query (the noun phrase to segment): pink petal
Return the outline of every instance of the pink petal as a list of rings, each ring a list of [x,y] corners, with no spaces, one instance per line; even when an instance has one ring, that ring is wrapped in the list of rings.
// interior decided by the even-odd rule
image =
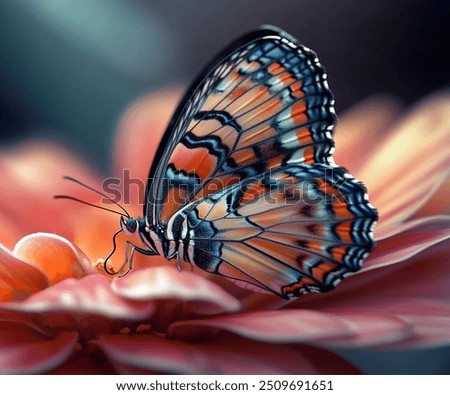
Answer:
[[[77,334],[73,332],[63,332],[59,333],[54,337],[48,337],[36,332],[27,325],[11,322],[0,321],[0,374],[31,374],[42,373],[54,368],[63,363],[72,353],[78,338]]]
[[[420,105],[387,136],[374,155],[366,159],[365,165],[357,175],[368,187],[370,199],[374,206],[378,208],[380,215],[379,228],[401,221],[409,217],[422,206],[436,191],[448,176],[449,163],[448,154],[450,146],[449,130],[450,126],[449,119],[447,115],[450,110],[450,103],[448,95],[441,94],[428,99]]]
[[[414,329],[412,336],[405,342],[400,342],[397,346],[398,349],[405,349],[450,345],[450,306],[446,303],[441,303],[431,300],[426,304],[422,300],[419,304],[419,310],[413,302],[402,310],[395,313],[411,325]],[[397,304],[396,309],[400,308]]]
[[[331,315],[351,327],[355,335],[354,337],[349,337],[322,339],[319,344],[323,347],[344,347],[349,348],[368,347],[380,349],[402,349],[433,346],[450,344],[450,307],[448,303],[432,299],[418,298],[380,298],[364,298],[364,304],[359,301],[349,301],[340,303],[336,306],[330,306],[322,309],[323,313]]]
[[[54,375],[110,375],[118,373],[111,365],[100,350],[93,349],[89,345],[95,346],[95,342],[90,342],[86,348],[76,347],[74,353],[62,364],[51,370],[46,372],[47,374]]]
[[[411,334],[411,325],[398,318],[374,311],[364,314],[354,314],[349,310],[341,313],[306,310],[285,309],[280,311],[249,313],[220,317],[204,320],[194,320],[174,323],[171,327],[171,335],[187,339],[195,339],[215,335],[218,330],[224,330],[254,340],[272,343],[305,343],[318,345],[337,346],[343,344],[350,347],[376,345],[397,342],[406,338]]]
[[[376,150],[386,132],[401,109],[400,103],[392,96],[372,96],[348,110],[339,118],[334,135],[336,146],[334,156],[336,163],[347,168],[353,174],[357,174],[366,161]]]
[[[352,328],[354,336],[345,338],[325,339],[321,344],[322,346],[343,347],[373,347],[381,345],[388,347],[393,344],[407,340],[412,336],[413,330],[413,325],[401,318],[383,311],[379,312],[375,310],[364,310],[347,308],[342,310],[333,310],[329,313]]]
[[[336,342],[324,340],[324,345],[350,347],[369,346],[381,349],[405,349],[421,347],[441,346],[450,344],[450,305],[446,302],[429,299],[399,299],[393,300],[381,298],[377,300],[366,300],[365,306],[349,306],[329,309],[332,313],[342,318],[347,315],[349,322],[356,322],[359,327],[360,336],[356,339],[343,339]],[[380,312],[386,317],[390,317],[391,321],[398,320],[399,326],[396,331],[395,325],[384,326],[385,322],[379,320]],[[371,332],[372,336],[367,336],[367,331]],[[401,326],[403,322],[403,331]]]
[[[187,309],[193,313],[202,314],[215,314],[234,311],[238,310],[240,306],[239,301],[230,295],[217,285],[203,277],[192,272],[186,271],[180,271],[173,267],[167,266],[163,267],[155,267],[132,272],[128,275],[124,277],[116,279],[112,284],[112,288],[116,294],[128,299],[138,301],[148,301],[156,299],[173,299],[182,301]]]
[[[111,291],[110,281],[101,275],[90,275],[79,280],[69,279],[60,282],[53,286],[31,296],[21,303],[5,303],[0,306],[0,311],[9,312],[13,315],[25,313],[34,318],[38,325],[44,324],[52,330],[77,329],[89,336],[97,331],[112,330],[121,322],[135,322],[145,320],[155,309],[155,305],[151,303],[138,303],[124,300]]]
[[[32,294],[48,287],[49,285],[47,278],[41,270],[17,258],[8,250],[1,245],[0,246],[0,301],[4,302],[9,301],[17,301],[22,300]]]
[[[439,217],[423,218],[411,221],[403,224],[385,228],[378,233],[378,240],[376,248],[369,257],[360,273],[403,261],[410,258],[424,250],[449,238],[450,238],[450,216],[437,216]]]
[[[88,274],[89,271],[92,272],[92,268],[91,264],[84,254],[68,240],[60,236],[54,234],[36,233],[24,237],[17,243],[13,251],[15,256],[28,262],[43,271],[52,285],[67,278],[80,278]]]
[[[211,343],[198,342],[194,343],[187,343],[176,340],[151,335],[130,337],[113,335],[104,335],[100,342],[105,352],[121,371],[129,372],[130,368],[174,374],[316,374],[321,373],[321,368],[315,359],[313,364],[292,346],[266,344],[234,337],[227,337],[217,338]],[[354,368],[348,365],[347,372],[355,372]],[[329,369],[329,363],[325,363],[324,369]],[[334,356],[330,352],[329,357]]]
[[[343,321],[336,317],[318,311],[286,309],[278,311],[265,311],[237,314],[206,319],[177,322],[171,325],[169,333],[173,336],[187,338],[205,336],[214,328],[213,334],[218,330],[225,330],[254,340],[273,343],[321,342],[323,339],[353,337],[353,329]]]
[[[431,199],[414,214],[414,217],[418,217],[431,216],[442,214],[450,215],[450,199],[448,198],[450,195],[450,178],[447,179],[439,188],[431,198]]]
[[[306,343],[321,346],[370,347],[397,343],[411,337],[413,332],[413,325],[401,318],[388,313],[383,313],[367,308],[363,310],[358,307],[353,310],[349,308],[334,308],[319,312],[289,309],[275,312],[267,312],[249,313],[215,318],[204,320],[194,320],[176,323],[171,326],[170,334],[185,339],[201,339],[206,337],[217,336],[217,330],[226,331],[254,340],[271,343]]]
[[[403,349],[434,346],[450,344],[450,306],[447,302],[431,299],[422,298],[386,297],[386,295],[381,295],[356,299],[346,298],[334,304],[327,304],[317,306],[325,317],[331,322],[338,321],[350,328],[353,336],[340,336],[317,339],[311,338],[307,342],[324,347],[340,347],[353,348],[368,347],[380,349]],[[272,337],[268,337],[269,342]]]

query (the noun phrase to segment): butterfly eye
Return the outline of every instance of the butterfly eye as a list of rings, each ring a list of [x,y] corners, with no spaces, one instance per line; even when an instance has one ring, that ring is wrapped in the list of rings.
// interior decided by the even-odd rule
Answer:
[[[137,221],[135,219],[131,219],[127,221],[126,226],[126,227],[129,232],[134,233],[136,231],[137,227]]]
[[[128,219],[126,221],[122,219],[121,222],[122,227],[125,231],[126,233],[131,234],[135,233],[137,229],[138,225],[138,223],[136,219],[132,218]]]

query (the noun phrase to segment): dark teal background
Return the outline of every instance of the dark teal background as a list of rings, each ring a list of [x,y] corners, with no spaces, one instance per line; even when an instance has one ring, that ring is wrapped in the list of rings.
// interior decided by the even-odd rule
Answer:
[[[168,0],[164,1],[124,0],[0,0],[0,141],[3,146],[31,137],[46,137],[64,142],[84,155],[101,170],[108,172],[112,137],[119,117],[130,102],[140,95],[171,84],[188,83],[202,66],[225,45],[243,33],[266,23],[280,26],[316,52],[327,70],[331,87],[335,95],[338,114],[371,94],[389,93],[399,97],[405,104],[409,104],[429,93],[449,84],[448,44],[444,41],[448,34],[448,5],[443,1],[425,0],[369,1],[347,0],[293,0],[289,1],[255,0],[228,1],[222,0]],[[450,373],[450,348],[440,348],[431,350],[384,353],[362,350],[341,353],[369,373]]]
[[[4,141],[13,141],[26,135],[44,134],[70,142],[104,169],[108,169],[109,145],[118,118],[128,103],[139,95],[175,83],[188,83],[204,64],[226,44],[243,33],[266,23],[280,26],[317,52],[328,73],[330,85],[335,95],[338,114],[347,107],[374,93],[391,93],[409,103],[448,83],[449,69],[446,47],[448,6],[443,1],[427,0],[366,1],[350,0],[258,0],[231,1],[227,0],[152,0],[0,0],[0,138]]]

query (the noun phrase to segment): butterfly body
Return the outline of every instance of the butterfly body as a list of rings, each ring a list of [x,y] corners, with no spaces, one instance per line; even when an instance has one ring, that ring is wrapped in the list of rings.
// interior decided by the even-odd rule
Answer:
[[[139,226],[129,228],[139,235],[150,250],[171,259],[184,260],[208,272],[224,276],[242,285],[273,293],[285,298],[311,292],[322,292],[332,289],[345,277],[359,269],[373,246],[372,230],[377,218],[376,210],[368,203],[365,187],[345,170],[334,163],[332,156],[334,145],[332,133],[336,118],[333,107],[334,100],[326,80],[325,72],[314,52],[300,45],[286,33],[274,28],[266,28],[245,36],[229,46],[210,63],[185,94],[166,131],[149,174],[143,218],[138,220]]]

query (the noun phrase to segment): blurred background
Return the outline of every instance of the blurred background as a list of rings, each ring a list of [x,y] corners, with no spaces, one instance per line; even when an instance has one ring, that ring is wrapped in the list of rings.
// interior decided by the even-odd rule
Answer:
[[[264,23],[269,23],[283,28],[317,53],[329,76],[329,83],[335,95],[337,114],[368,96],[377,93],[389,93],[398,97],[407,105],[433,91],[447,86],[449,82],[448,31],[448,2],[435,0],[360,1],[356,0],[239,0],[163,0],[0,0],[0,147],[28,138],[45,137],[60,141],[81,152],[101,170],[108,171],[113,134],[119,117],[132,100],[155,89],[176,84],[187,84],[207,61],[232,40]],[[384,353],[369,351],[339,351],[345,356],[369,373],[450,373],[449,347],[431,350]]]

